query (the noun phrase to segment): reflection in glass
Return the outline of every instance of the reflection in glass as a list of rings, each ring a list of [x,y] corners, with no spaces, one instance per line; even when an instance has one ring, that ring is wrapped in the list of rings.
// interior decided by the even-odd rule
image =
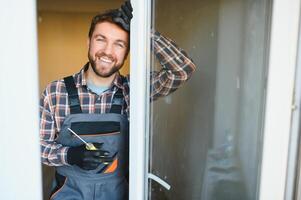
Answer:
[[[216,200],[253,200],[258,198],[258,192],[262,147],[262,134],[265,85],[267,65],[269,22],[271,1],[267,0],[199,0],[176,1],[170,0],[155,0],[154,5],[154,25],[155,29],[175,40],[178,45],[187,51],[197,65],[197,70],[186,84],[174,93],[151,104],[150,113],[150,131],[151,135],[150,152],[150,172],[160,177],[171,185],[171,190],[167,190],[153,181],[150,182],[149,199],[158,200],[170,199],[185,200],[189,199]],[[159,69],[159,65],[152,59],[153,70]]]

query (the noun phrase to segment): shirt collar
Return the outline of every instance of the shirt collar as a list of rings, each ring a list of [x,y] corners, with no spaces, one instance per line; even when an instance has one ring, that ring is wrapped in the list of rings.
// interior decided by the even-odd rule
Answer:
[[[87,81],[85,77],[85,73],[88,69],[89,65],[89,61],[88,63],[84,65],[82,69],[76,74],[75,75],[75,83],[77,88],[80,87],[87,86]],[[109,87],[112,88],[115,86],[121,89],[124,89],[122,78],[119,72],[119,70],[116,75],[114,80],[113,81],[111,86]]]

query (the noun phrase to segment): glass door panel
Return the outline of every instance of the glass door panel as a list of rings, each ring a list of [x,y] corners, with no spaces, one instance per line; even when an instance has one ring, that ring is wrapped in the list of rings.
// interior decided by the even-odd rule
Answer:
[[[191,199],[214,200],[251,200],[258,199],[258,191],[262,151],[262,136],[264,113],[266,77],[271,8],[271,0],[192,0],[181,1],[165,0],[155,0],[153,4],[153,27],[162,34],[173,39],[180,47],[184,49],[194,61],[197,67],[191,79],[179,89],[166,97],[159,98],[150,104],[150,117],[149,172],[159,177],[170,185],[172,189],[168,190],[153,180],[149,181],[149,199],[158,200],[172,199],[183,200]],[[154,57],[151,62],[152,70],[160,70],[161,67]]]

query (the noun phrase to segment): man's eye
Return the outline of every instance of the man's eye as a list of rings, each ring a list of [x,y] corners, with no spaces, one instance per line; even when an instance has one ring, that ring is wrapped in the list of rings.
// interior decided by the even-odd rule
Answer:
[[[125,46],[123,44],[119,43],[115,44],[117,45],[117,47],[121,48],[125,48]]]
[[[102,38],[96,38],[96,41],[106,41]]]

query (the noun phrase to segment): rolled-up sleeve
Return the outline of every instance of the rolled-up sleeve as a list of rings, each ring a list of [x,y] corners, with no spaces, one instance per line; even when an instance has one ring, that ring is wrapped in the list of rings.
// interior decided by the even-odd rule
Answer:
[[[151,100],[154,100],[161,96],[165,96],[173,92],[180,87],[189,79],[194,71],[195,71],[196,67],[191,58],[189,58],[187,54],[184,50],[180,48],[170,39],[162,35],[158,32],[152,32],[152,48],[156,57],[160,63],[163,68],[159,71],[153,71],[151,74]]]

